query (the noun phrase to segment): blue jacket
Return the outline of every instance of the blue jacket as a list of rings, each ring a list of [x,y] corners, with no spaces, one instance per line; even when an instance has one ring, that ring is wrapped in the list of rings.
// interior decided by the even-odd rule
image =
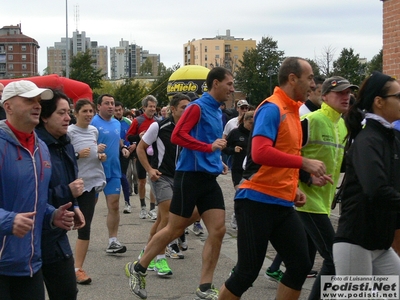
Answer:
[[[220,108],[220,103],[208,93],[204,93],[202,97],[191,103],[188,105],[198,105],[201,110],[201,114],[199,122],[193,127],[190,133],[191,136],[200,141],[211,144],[217,139],[222,138],[223,129],[222,124],[222,112]],[[191,150],[186,148],[183,148],[179,157],[176,168],[177,171],[188,171],[203,172],[215,175],[220,175],[223,171],[223,167],[221,157],[221,151],[219,150],[209,153]]]
[[[51,165],[49,152],[47,146],[39,139],[35,135],[35,147],[33,157],[27,148],[22,146],[5,122],[1,120],[0,125],[0,275],[13,276],[32,276],[42,267],[41,252],[41,242],[42,226],[50,228],[51,218],[55,208],[47,204],[48,194],[48,187],[51,175]],[[33,230],[29,232],[22,238],[17,237],[12,234],[13,223],[16,214],[26,212],[32,212],[36,211]]]
[[[48,202],[56,208],[69,202],[73,202],[73,206],[77,206],[77,200],[73,197],[70,189],[68,185],[73,181],[78,178],[78,169],[73,147],[67,134],[58,139],[49,134],[44,127],[39,127],[35,130],[38,135],[47,145],[50,152],[52,167],[52,174],[49,186],[49,195]],[[42,237],[42,252],[43,264],[53,263],[68,258],[72,256],[72,252],[66,232],[68,231],[58,228],[43,230]],[[70,210],[74,209],[71,206]]]

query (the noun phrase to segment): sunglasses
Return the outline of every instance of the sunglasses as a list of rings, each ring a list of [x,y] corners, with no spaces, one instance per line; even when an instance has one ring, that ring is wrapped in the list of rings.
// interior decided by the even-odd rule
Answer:
[[[400,99],[400,93],[395,93],[397,94],[394,94],[382,96],[382,98],[396,97],[399,101]]]
[[[242,110],[247,109],[248,111],[248,106],[240,106],[241,111]]]

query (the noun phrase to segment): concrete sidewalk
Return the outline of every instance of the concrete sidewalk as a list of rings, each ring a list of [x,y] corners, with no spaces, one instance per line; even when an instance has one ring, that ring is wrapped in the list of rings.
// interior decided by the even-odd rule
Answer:
[[[127,278],[124,271],[124,267],[127,262],[135,260],[147,242],[149,231],[153,223],[152,221],[139,219],[140,202],[137,195],[131,196],[132,214],[122,214],[123,204],[123,196],[120,197],[120,204],[121,218],[118,239],[127,246],[127,252],[123,254],[109,255],[105,253],[108,241],[108,232],[106,226],[106,220],[107,210],[104,195],[101,193],[96,209],[95,215],[93,220],[90,246],[84,266],[85,270],[92,279],[92,283],[86,286],[78,285],[79,290],[78,299],[83,300],[99,299],[104,300],[114,300],[137,299],[130,291]],[[154,272],[148,271],[147,284],[148,299],[175,299],[190,300],[195,298],[194,293],[199,283],[203,243],[207,233],[202,236],[196,237],[190,229],[187,238],[189,249],[184,252],[185,258],[180,260],[168,259],[173,275],[169,278],[160,278]],[[214,276],[214,285],[218,289],[227,278],[236,261],[237,256],[236,241],[236,231],[230,228],[229,222],[233,211],[233,200],[234,192],[230,174],[218,176],[218,180],[224,193],[226,208],[226,224],[227,230],[223,243],[221,253]],[[246,300],[265,299],[274,299],[278,284],[264,277],[265,270],[271,264],[271,260],[275,257],[275,250],[270,246],[263,266],[257,279],[249,290],[241,298]],[[306,279],[300,299],[307,299],[314,279]],[[71,246],[74,247],[77,235],[76,231],[69,233]],[[318,255],[314,268],[319,270],[322,260]],[[337,224],[337,217],[334,212],[332,217],[333,224]]]

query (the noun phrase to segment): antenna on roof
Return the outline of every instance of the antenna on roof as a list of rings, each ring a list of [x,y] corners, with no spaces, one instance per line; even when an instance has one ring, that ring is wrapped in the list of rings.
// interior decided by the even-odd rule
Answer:
[[[75,5],[74,6],[74,18],[76,30],[78,33],[79,29],[79,5],[77,4]]]

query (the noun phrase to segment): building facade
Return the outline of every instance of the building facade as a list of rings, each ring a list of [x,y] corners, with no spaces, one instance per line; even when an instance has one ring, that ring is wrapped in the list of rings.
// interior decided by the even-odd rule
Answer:
[[[184,59],[184,65],[200,65],[208,68],[212,68],[218,66],[222,66],[233,72],[240,66],[240,61],[243,57],[243,53],[247,50],[256,48],[256,41],[251,39],[245,40],[242,38],[236,38],[230,35],[230,29],[226,30],[226,35],[218,35],[213,38],[203,38],[199,40],[194,39],[183,45]]]
[[[399,17],[400,11],[400,0],[381,0],[383,3],[383,72],[387,74],[395,77],[400,80],[400,21]]]
[[[118,47],[114,47],[110,48],[110,78],[113,80],[117,80],[123,78],[131,78],[139,75],[146,76],[158,76],[158,68],[160,64],[160,54],[152,54],[147,50],[143,50],[143,47],[139,46],[135,44],[129,44],[129,41],[124,41],[122,38]],[[147,71],[143,71],[142,66],[146,64],[151,67],[146,70]]]
[[[21,24],[17,25],[5,26],[0,29],[0,78],[10,78],[34,76],[38,75],[38,53],[39,45],[36,40],[23,34],[21,30]]]
[[[80,32],[75,30],[72,37],[68,39],[69,43],[68,51],[70,60],[71,63],[71,58],[79,53],[90,51],[92,59],[95,61],[93,67],[97,70],[102,70],[102,73],[106,73],[105,77],[108,77],[108,50],[107,46],[99,46],[97,41],[91,41],[89,37],[87,37],[85,31]],[[61,42],[55,42],[53,47],[47,47],[47,74],[57,74],[60,76],[64,76],[66,68],[66,38],[61,38]]]

